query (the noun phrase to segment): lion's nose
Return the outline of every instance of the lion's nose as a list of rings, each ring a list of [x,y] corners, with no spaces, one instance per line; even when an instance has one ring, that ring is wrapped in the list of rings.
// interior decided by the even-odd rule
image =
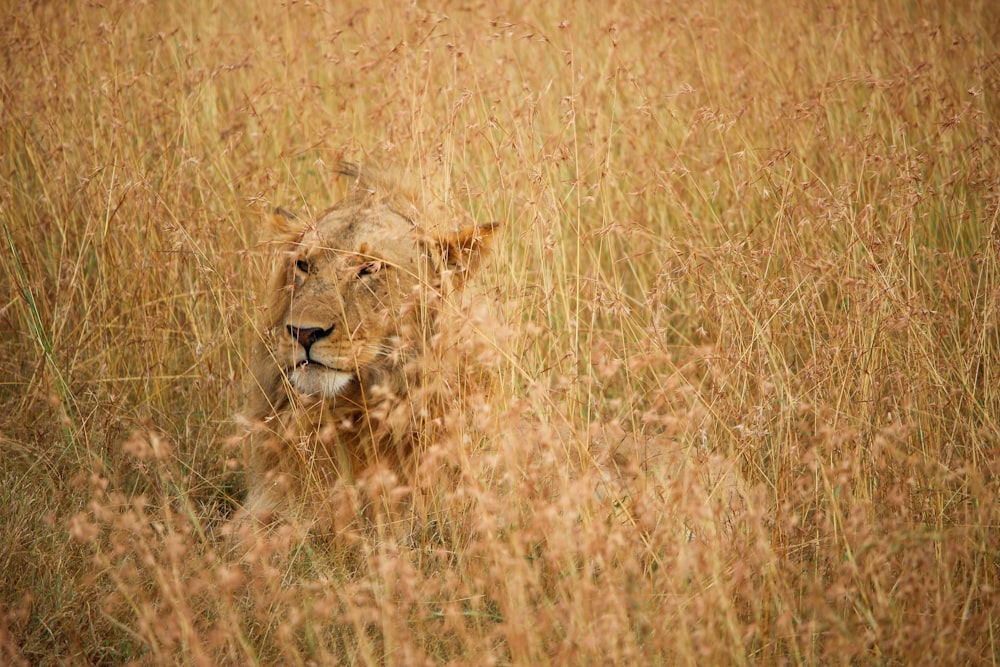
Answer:
[[[305,349],[308,352],[311,346],[316,342],[332,334],[334,330],[333,326],[327,329],[317,327],[311,328],[303,328],[287,325],[286,328],[291,336],[297,340]]]

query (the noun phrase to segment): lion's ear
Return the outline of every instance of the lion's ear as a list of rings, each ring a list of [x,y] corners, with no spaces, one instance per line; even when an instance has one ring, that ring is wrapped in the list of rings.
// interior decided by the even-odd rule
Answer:
[[[301,236],[305,229],[305,224],[299,217],[284,208],[278,207],[268,218],[266,222],[263,236],[265,241],[275,243],[283,243],[296,240]]]
[[[433,240],[439,259],[439,270],[451,272],[453,284],[458,287],[462,286],[470,273],[477,267],[482,257],[488,249],[493,238],[499,227],[499,223],[491,223],[483,225],[470,225],[456,232],[436,236]]]

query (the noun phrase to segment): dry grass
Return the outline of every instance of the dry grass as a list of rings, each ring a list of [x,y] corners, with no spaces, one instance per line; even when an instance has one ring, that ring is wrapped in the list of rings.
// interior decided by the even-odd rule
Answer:
[[[234,3],[232,9],[196,2],[8,3],[0,21],[0,406],[0,662],[7,664],[726,664],[993,664],[1000,655],[1000,503],[997,478],[1000,441],[1000,152],[1000,23],[990,3],[809,3],[772,10],[772,3],[549,3],[423,8],[395,3]],[[481,281],[505,323],[495,350],[475,349],[465,409],[448,416],[465,436],[432,451],[459,468],[453,484],[415,490],[406,502],[407,532],[382,519],[322,541],[281,533],[241,560],[230,555],[216,528],[240,500],[242,455],[232,440],[260,275],[254,232],[263,213],[278,204],[309,214],[335,199],[337,160],[372,154],[418,178],[434,195],[473,220],[502,222],[503,235]],[[348,509],[378,490],[344,488]]]

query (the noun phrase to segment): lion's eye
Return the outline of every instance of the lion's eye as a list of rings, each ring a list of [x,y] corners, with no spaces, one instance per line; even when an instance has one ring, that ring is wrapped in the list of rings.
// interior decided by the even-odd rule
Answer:
[[[361,277],[372,275],[380,271],[383,265],[378,261],[371,261],[363,264],[359,267],[357,275]]]
[[[309,273],[311,269],[311,266],[309,262],[303,259],[299,259],[301,260],[296,261],[296,266],[297,270],[303,273]]]

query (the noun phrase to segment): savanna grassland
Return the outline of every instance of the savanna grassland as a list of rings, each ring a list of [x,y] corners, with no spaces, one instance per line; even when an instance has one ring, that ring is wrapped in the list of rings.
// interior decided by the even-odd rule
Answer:
[[[0,16],[0,664],[552,664],[994,664],[1000,656],[1000,224],[1000,31],[992,2],[552,2],[542,3],[250,2],[10,2]],[[239,413],[262,280],[260,221],[277,206],[314,216],[344,192],[334,173],[341,159],[384,164],[406,174],[454,220],[503,225],[491,256],[478,275],[479,337],[444,336],[469,376],[446,419],[454,436],[433,446],[454,471],[434,485],[344,489],[345,513],[386,494],[399,506],[321,538],[282,531],[236,555],[224,529],[246,490]]]

